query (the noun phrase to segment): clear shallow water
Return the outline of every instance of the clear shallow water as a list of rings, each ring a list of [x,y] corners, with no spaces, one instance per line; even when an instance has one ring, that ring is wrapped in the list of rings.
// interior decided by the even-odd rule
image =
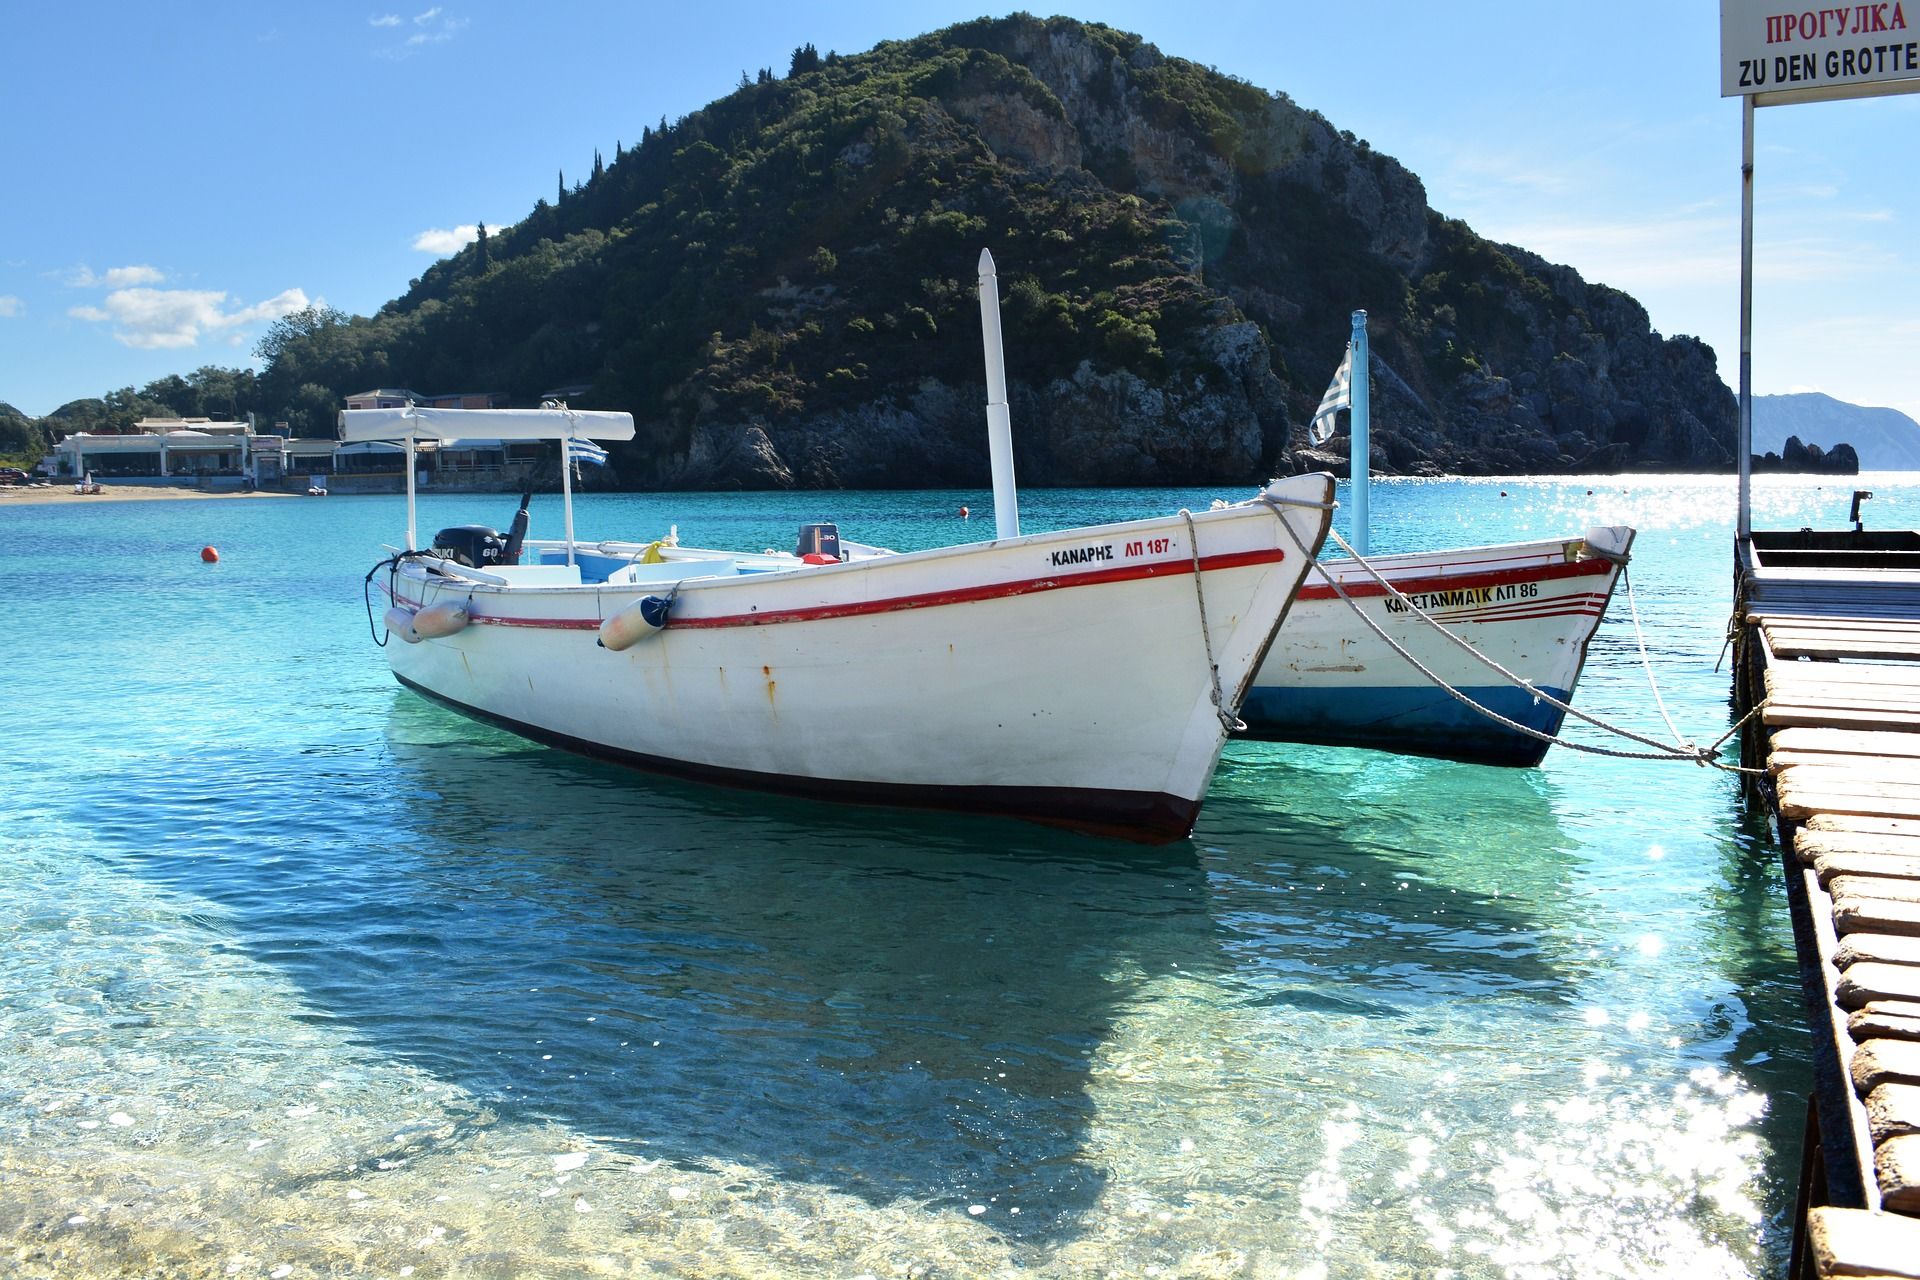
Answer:
[[[38,1275],[1492,1276],[1758,1276],[1779,1271],[1798,1153],[1807,1052],[1774,851],[1723,773],[1554,753],[1539,771],[1504,771],[1335,750],[1232,744],[1192,841],[1152,851],[1010,823],[811,804],[645,778],[544,750],[430,707],[395,686],[367,635],[359,578],[402,521],[396,499],[0,507],[11,674],[0,851],[0,1271]],[[1727,677],[1713,672],[1729,600],[1731,482],[1633,476],[1615,480],[1388,483],[1374,489],[1376,551],[1573,533],[1596,521],[1636,523],[1635,589],[1669,707],[1696,738],[1725,728]],[[985,492],[583,498],[585,536],[681,536],[702,545],[784,545],[801,519],[838,518],[846,536],[910,549],[990,532]],[[1588,711],[1656,729],[1622,596],[1597,639],[1577,700]],[[1029,529],[1205,504],[1209,492],[1028,492]],[[1840,524],[1850,483],[1761,482],[1758,524]],[[511,498],[426,499],[420,525],[507,521]],[[1912,526],[1920,485],[1873,476],[1872,524]],[[557,499],[538,502],[535,533],[558,529]]]

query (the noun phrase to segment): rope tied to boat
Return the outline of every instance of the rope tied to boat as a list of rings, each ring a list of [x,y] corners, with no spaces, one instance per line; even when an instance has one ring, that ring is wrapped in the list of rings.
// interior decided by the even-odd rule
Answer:
[[[1677,742],[1668,744],[1586,713],[1538,688],[1532,681],[1511,671],[1434,618],[1391,583],[1333,529],[1327,534],[1393,599],[1409,612],[1481,663],[1529,695],[1606,732],[1651,747],[1651,751],[1633,751],[1574,741],[1527,726],[1486,707],[1422,663],[1361,608],[1334,574],[1316,558],[1309,559],[1334,592],[1375,636],[1449,697],[1499,725],[1533,739],[1588,754],[1624,759],[1685,761],[1731,773],[1764,774],[1766,770],[1725,763],[1717,758],[1721,747],[1766,703],[1762,702],[1713,743],[1703,747],[1686,740],[1668,719],[1669,726]],[[1304,555],[1304,546],[1283,519],[1282,524]],[[1632,591],[1630,578],[1626,581],[1631,605]],[[1647,661],[1642,637],[1641,648],[1643,663]],[[1646,664],[1650,682],[1653,676],[1650,663]],[[1636,607],[1634,614],[1636,633],[1639,629]]]
[[[1246,724],[1226,708],[1217,662],[1213,652],[1202,581],[1201,561],[1197,541],[1197,532],[1192,513],[1184,506],[1179,512],[1187,526],[1202,639],[1210,676],[1209,691],[1215,713],[1225,732],[1230,733],[1246,730]]]

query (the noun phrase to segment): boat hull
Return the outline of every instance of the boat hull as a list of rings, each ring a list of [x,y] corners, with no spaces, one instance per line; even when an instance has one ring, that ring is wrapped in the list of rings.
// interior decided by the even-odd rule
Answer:
[[[617,653],[598,644],[600,622],[657,590],[640,581],[614,586],[496,586],[454,579],[410,561],[394,580],[396,603],[411,609],[459,599],[472,622],[455,636],[387,646],[394,673],[404,684],[463,712],[555,746],[665,774],[831,799],[998,813],[1147,840],[1178,839],[1190,830],[1225,740],[1206,657],[1209,641],[1228,709],[1238,706],[1308,564],[1295,543],[1317,547],[1328,513],[1312,506],[1244,506],[1193,514],[1209,630],[1203,640],[1189,525],[1179,516],[774,573],[680,578],[666,629]],[[1276,485],[1269,494],[1308,504],[1329,500],[1331,480],[1313,475]]]
[[[1529,767],[1540,762],[1550,744],[1496,722],[1465,705],[1422,675],[1361,622],[1318,571],[1302,588],[1288,621],[1262,665],[1241,712],[1249,738],[1360,747],[1479,763]],[[1377,558],[1370,562],[1417,606],[1486,656],[1563,703],[1570,698],[1633,538],[1630,528],[1589,529],[1586,538]],[[1323,565],[1371,620],[1443,680],[1481,705],[1540,734],[1557,734],[1565,712],[1500,677],[1402,606],[1352,560],[1332,560]]]

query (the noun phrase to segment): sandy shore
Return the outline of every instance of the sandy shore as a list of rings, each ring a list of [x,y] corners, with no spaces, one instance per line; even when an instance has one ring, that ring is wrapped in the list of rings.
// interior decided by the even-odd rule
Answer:
[[[71,481],[47,487],[0,487],[0,504],[27,505],[58,503],[80,503],[93,504],[118,501],[283,498],[305,495],[260,491],[252,492],[232,491],[210,492],[181,487],[102,484],[102,490],[99,494],[82,495],[74,493]]]

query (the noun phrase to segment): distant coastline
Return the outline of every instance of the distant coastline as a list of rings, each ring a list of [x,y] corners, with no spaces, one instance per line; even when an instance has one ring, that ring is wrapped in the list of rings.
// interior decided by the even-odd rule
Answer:
[[[70,483],[49,486],[21,487],[0,487],[0,505],[89,504],[131,501],[213,499],[286,498],[305,495],[267,491],[204,491],[171,486],[103,485],[99,494],[77,495]]]

